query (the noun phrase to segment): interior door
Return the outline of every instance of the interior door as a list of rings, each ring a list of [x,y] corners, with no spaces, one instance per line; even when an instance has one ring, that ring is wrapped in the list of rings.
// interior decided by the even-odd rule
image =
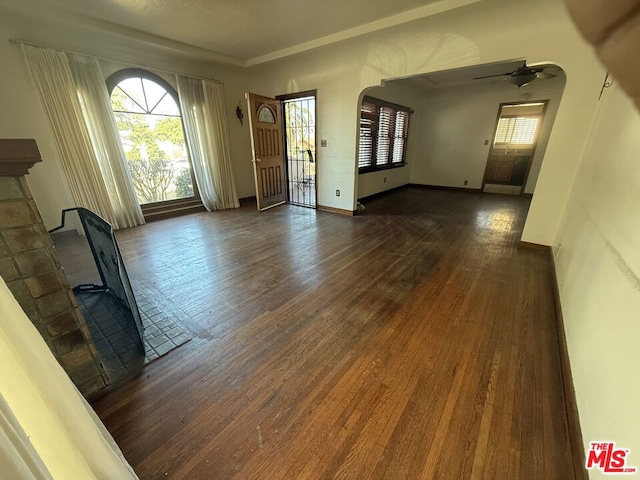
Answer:
[[[281,105],[279,100],[248,93],[246,95],[248,106],[253,156],[254,173],[256,189],[257,206],[260,211],[282,204],[286,202],[285,175],[285,169],[283,149],[283,129],[281,115]]]
[[[533,102],[506,103],[500,104],[493,141],[486,166],[482,188],[484,192],[494,193],[521,194],[524,189],[535,151],[548,100]]]

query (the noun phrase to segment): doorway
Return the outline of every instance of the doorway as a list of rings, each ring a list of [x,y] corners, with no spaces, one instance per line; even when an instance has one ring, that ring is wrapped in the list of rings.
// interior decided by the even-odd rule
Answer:
[[[483,182],[483,191],[487,193],[495,193],[519,195],[523,192],[526,184],[537,144],[547,106],[548,100],[534,102],[518,103],[506,103],[500,104],[493,140],[486,166]]]
[[[282,102],[283,121],[284,125],[285,159],[287,182],[287,201],[292,204],[310,208],[316,208],[317,202],[316,163],[316,92],[314,90],[276,97]]]

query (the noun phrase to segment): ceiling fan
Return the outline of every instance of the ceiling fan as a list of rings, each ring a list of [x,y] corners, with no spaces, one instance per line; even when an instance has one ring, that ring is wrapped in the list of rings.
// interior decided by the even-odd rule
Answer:
[[[542,79],[550,79],[556,77],[557,75],[543,71],[547,68],[542,66],[538,67],[528,67],[525,61],[522,66],[511,72],[506,72],[506,73],[473,78],[473,80],[477,80],[489,78],[503,77],[504,80],[508,79],[510,83],[520,88],[530,83],[539,78]]]

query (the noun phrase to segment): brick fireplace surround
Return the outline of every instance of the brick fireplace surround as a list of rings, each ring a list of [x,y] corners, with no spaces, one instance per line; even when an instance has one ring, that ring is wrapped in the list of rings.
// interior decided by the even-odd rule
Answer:
[[[43,337],[56,358],[85,397],[90,399],[99,395],[106,387],[105,374],[87,326],[79,310],[78,305],[26,181],[27,172],[36,163],[42,161],[35,140],[25,140],[0,139],[0,274],[24,311]]]

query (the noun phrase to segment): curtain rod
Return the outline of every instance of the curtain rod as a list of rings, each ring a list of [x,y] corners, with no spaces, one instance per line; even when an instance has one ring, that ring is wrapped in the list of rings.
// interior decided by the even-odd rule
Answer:
[[[86,53],[49,47],[22,40],[9,38],[9,42],[18,45],[26,45],[41,48],[47,48],[65,53],[81,55],[92,57],[101,60],[111,62],[122,63],[132,67],[143,68],[153,70],[164,73],[176,75],[182,75],[201,80],[208,81],[224,85],[224,82],[214,79],[178,72],[142,64],[136,64],[122,61],[122,60],[102,56],[92,55]]]

